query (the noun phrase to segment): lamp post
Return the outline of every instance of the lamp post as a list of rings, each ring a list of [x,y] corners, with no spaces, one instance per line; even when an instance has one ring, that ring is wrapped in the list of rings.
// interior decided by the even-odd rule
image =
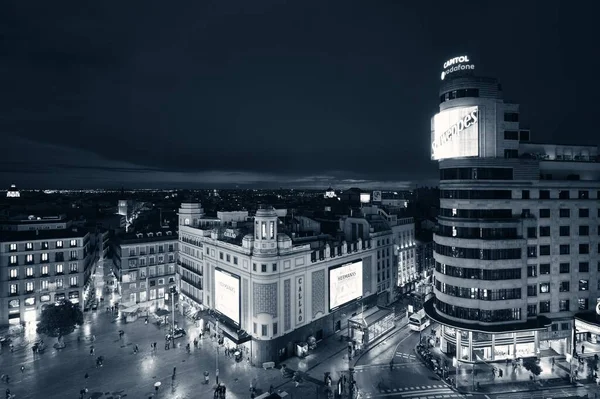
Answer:
[[[173,285],[170,289],[172,306],[172,330],[171,335],[172,333],[172,339],[174,343],[175,325],[175,297],[176,289]]]
[[[218,328],[219,326],[219,322],[217,318],[216,323],[216,331],[217,337],[216,356],[216,371],[215,376],[216,374],[216,383],[218,386],[219,382],[219,369],[218,362],[219,350],[218,352],[219,346],[219,332]]]

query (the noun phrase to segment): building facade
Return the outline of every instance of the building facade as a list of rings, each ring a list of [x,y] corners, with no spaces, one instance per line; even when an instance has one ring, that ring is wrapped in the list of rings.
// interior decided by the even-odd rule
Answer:
[[[394,253],[396,257],[397,265],[397,279],[396,284],[403,295],[414,290],[416,281],[418,280],[418,274],[416,266],[416,252],[415,229],[414,219],[411,217],[406,218],[398,218],[396,224],[391,226],[394,233]]]
[[[361,307],[374,306],[377,302],[381,263],[392,257],[393,235],[386,222],[377,218],[345,218],[340,221],[340,229],[346,237],[344,241],[334,241],[325,234],[293,240],[288,235],[281,232],[282,226],[274,209],[267,207],[259,209],[254,218],[241,234],[224,235],[225,230],[213,227],[202,228],[204,214],[200,204],[182,204],[179,214],[180,222],[180,262],[178,269],[180,297],[186,306],[215,310],[219,316],[219,332],[224,335],[228,344],[242,349],[255,365],[270,361],[278,362],[297,353],[299,342],[316,342],[336,331],[348,328],[348,319],[360,312]],[[392,283],[385,294],[393,289]]]
[[[599,292],[599,233],[600,166],[596,147],[543,144],[535,144],[530,141],[530,132],[519,126],[519,106],[503,101],[500,84],[495,79],[458,75],[445,79],[440,90],[440,111],[432,120],[432,158],[439,161],[440,177],[440,210],[437,231],[434,235],[434,298],[425,304],[427,314],[442,325],[438,332],[442,351],[468,362],[504,360],[538,355],[541,349],[551,349],[559,354],[571,354],[573,350],[571,335],[579,314],[590,314],[596,306]],[[579,338],[596,341],[598,336],[580,319]]]
[[[114,272],[116,277],[118,290],[121,296],[121,305],[126,308],[134,306],[141,309],[167,308],[169,303],[164,301],[168,295],[170,287],[175,286],[175,279],[178,243],[178,235],[170,230],[142,233],[131,233],[115,238],[114,263]]]
[[[44,307],[67,299],[83,308],[86,288],[92,271],[93,254],[89,250],[89,233],[81,229],[71,228],[67,229],[22,230],[0,231],[0,325],[11,325],[24,324],[28,328],[34,328]]]

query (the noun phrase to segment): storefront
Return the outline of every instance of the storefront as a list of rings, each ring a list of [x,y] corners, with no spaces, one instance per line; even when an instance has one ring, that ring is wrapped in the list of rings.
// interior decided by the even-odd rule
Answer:
[[[368,344],[386,332],[394,328],[395,324],[394,325],[395,314],[393,309],[376,306],[365,311],[353,317],[348,320],[348,335],[352,340],[356,342],[359,348]]]
[[[585,352],[597,352],[596,348],[600,348],[600,315],[594,312],[587,312],[585,313],[579,313],[575,315],[575,336],[577,343],[585,345],[587,343],[594,345],[588,345],[588,350]]]

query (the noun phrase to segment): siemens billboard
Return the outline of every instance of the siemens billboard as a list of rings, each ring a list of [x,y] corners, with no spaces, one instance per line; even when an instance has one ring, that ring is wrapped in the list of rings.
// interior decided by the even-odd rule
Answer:
[[[436,160],[459,157],[479,156],[479,107],[473,106],[471,107],[454,108],[443,111],[435,115],[432,121],[432,132],[431,136],[432,144],[431,149],[432,153],[431,160]]]
[[[215,288],[215,294],[214,309],[218,312],[232,320],[236,325],[240,324],[240,277],[230,273],[216,267],[214,276]]]
[[[333,267],[329,269],[329,305],[330,311],[361,297],[363,294],[363,264],[362,260],[357,260],[349,263]]]

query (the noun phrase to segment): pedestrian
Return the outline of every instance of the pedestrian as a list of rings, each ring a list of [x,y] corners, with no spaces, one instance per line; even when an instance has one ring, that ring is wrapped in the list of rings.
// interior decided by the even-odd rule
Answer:
[[[173,370],[173,376],[175,376],[176,372],[176,367],[174,367]]]
[[[86,372],[84,376],[84,380],[85,378],[86,380],[89,378],[89,374]]]
[[[22,365],[20,368],[21,372],[23,373],[25,369],[26,368]]]

